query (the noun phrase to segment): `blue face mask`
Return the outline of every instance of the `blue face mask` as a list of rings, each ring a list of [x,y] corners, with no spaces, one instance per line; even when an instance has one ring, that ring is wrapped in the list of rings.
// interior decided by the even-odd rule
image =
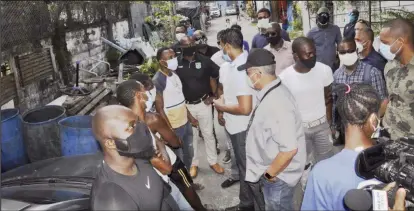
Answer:
[[[223,49],[222,51],[223,51],[222,59],[227,62],[232,62],[231,58],[228,56],[229,55],[225,53]]]
[[[381,42],[380,44],[379,51],[382,56],[389,61],[394,60],[394,59],[396,56],[400,51],[402,47],[402,46],[398,49],[396,53],[392,53],[391,50],[391,46],[393,46],[394,45],[396,41],[394,41],[391,45],[387,45]]]
[[[357,19],[357,17],[353,15],[349,15],[350,21],[351,23],[356,21]]]

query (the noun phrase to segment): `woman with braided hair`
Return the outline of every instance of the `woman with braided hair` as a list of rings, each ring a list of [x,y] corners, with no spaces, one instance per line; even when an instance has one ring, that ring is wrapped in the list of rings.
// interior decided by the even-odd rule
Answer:
[[[372,137],[379,128],[380,121],[378,115],[381,101],[379,95],[371,85],[367,84],[354,83],[350,85],[346,84],[340,84],[336,85],[334,91],[338,95],[337,109],[342,121],[345,126],[345,145],[343,150],[337,154],[316,164],[309,177],[307,183],[301,210],[345,210],[343,203],[343,199],[347,191],[358,187],[358,184],[364,180],[357,176],[354,169],[356,159],[359,152],[364,149],[371,147],[373,144]]]

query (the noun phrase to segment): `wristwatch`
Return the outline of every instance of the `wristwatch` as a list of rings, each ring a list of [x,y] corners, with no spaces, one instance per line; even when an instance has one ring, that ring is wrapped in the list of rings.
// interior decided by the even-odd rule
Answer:
[[[269,173],[265,172],[264,177],[268,180],[272,180],[276,177],[275,176],[271,176]]]

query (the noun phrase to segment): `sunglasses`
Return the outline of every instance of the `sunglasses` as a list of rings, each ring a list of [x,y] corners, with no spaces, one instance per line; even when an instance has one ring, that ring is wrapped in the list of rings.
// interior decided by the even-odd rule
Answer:
[[[266,19],[266,17],[258,17],[257,19],[259,20]]]
[[[277,36],[277,33],[275,32],[267,32],[263,35],[265,35],[265,37],[273,37]]]
[[[342,55],[348,53],[353,53],[357,50],[355,49],[349,49],[346,51],[337,51],[339,52],[337,53]]]

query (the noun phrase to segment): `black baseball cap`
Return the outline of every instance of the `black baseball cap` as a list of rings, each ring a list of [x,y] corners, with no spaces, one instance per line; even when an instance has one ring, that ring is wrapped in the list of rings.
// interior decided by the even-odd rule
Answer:
[[[239,66],[237,69],[240,71],[246,70],[251,67],[256,67],[269,65],[276,64],[274,55],[269,51],[265,49],[255,48],[253,49],[252,49],[248,55],[247,60],[245,64]]]

